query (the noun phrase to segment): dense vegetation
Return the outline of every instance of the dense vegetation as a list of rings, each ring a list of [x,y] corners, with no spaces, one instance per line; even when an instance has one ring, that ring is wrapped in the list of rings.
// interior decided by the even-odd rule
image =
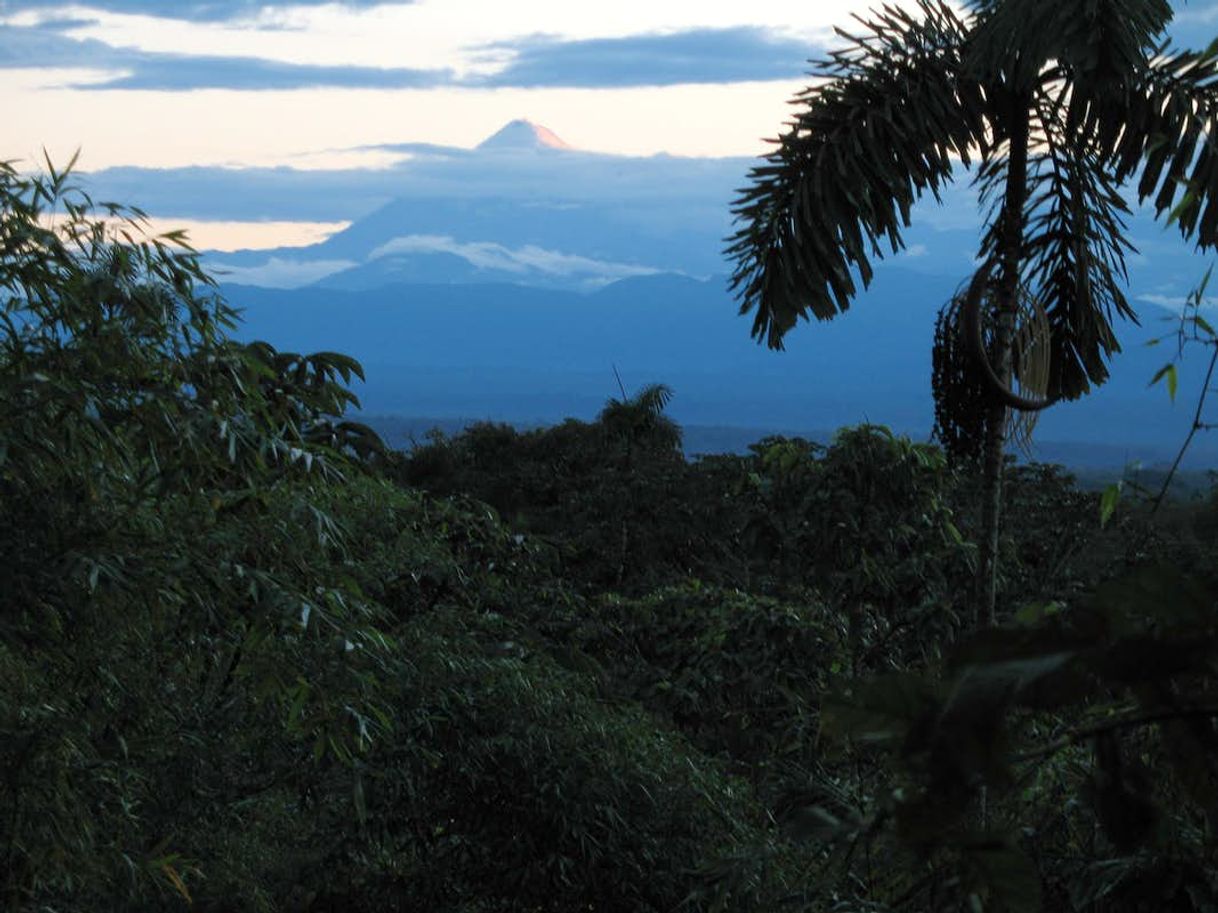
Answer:
[[[1053,466],[1009,470],[997,630],[972,631],[978,470],[874,425],[843,429],[830,446],[772,437],[747,455],[684,460],[663,386],[611,400],[597,420],[526,432],[486,423],[403,454],[387,452],[367,428],[344,418],[359,365],[338,353],[299,355],[229,337],[235,318],[178,238],[144,238],[138,214],[103,205],[104,222],[63,173],[28,179],[3,167],[0,186],[0,905],[13,911],[182,910],[672,911],[677,910],[1212,910],[1218,907],[1214,564],[1218,508],[1207,500],[1148,515],[1128,501],[1102,526],[1100,502]]]
[[[797,111],[733,204],[738,226],[727,249],[743,314],[753,312],[753,336],[777,349],[802,318],[833,319],[874,276],[873,261],[901,249],[915,201],[933,195],[967,169],[984,215],[972,272],[941,313],[934,346],[935,431],[949,453],[982,461],[982,529],[977,540],[977,621],[996,624],[1005,444],[1027,434],[1039,410],[1086,394],[1108,378],[1107,358],[1120,350],[1112,320],[1138,318],[1126,294],[1126,253],[1135,250],[1126,230],[1130,193],[1201,248],[1218,249],[1218,41],[1202,51],[1178,50],[1167,40],[1174,9],[1165,0],[972,0],[952,6],[940,0],[915,0],[908,7],[885,6],[837,31],[840,42],[813,66],[813,82],[793,99]]]

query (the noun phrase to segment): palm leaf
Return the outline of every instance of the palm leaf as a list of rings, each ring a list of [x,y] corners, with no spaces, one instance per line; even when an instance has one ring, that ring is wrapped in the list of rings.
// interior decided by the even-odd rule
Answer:
[[[1157,215],[1170,213],[1185,238],[1194,238],[1201,247],[1218,246],[1218,151],[1213,146],[1218,127],[1218,47],[1213,46],[1202,52],[1164,52],[1143,69],[1138,87],[1116,100],[1092,101],[1086,115],[1085,130],[1095,134],[1099,153],[1113,164],[1113,176],[1121,182],[1141,171],[1137,187],[1139,201],[1152,199]]]
[[[1004,73],[1008,85],[1027,92],[1043,81],[1045,66],[1051,63],[1065,74],[1076,90],[1086,96],[1124,90],[1144,67],[1151,52],[1156,48],[1158,38],[1173,17],[1168,0],[971,0],[968,5],[976,15],[966,62],[976,73]]]
[[[633,396],[621,399],[610,397],[597,419],[611,435],[626,442],[650,440],[662,449],[676,449],[680,447],[682,436],[680,427],[663,413],[673,396],[671,388],[664,384],[654,383],[644,387]]]
[[[980,86],[958,74],[966,24],[945,4],[921,0],[919,20],[906,11],[885,7],[863,26],[862,36],[840,33],[848,44],[815,67],[814,75],[827,79],[796,97],[803,109],[776,147],[751,174],[752,185],[741,191],[732,211],[742,226],[729,241],[728,254],[736,263],[731,285],[741,300],[741,314],[755,310],[752,335],[779,349],[784,335],[801,318],[827,319],[846,309],[857,290],[855,274],[866,287],[872,278],[871,257],[882,257],[882,240],[895,252],[902,247],[901,229],[908,226],[911,206],[927,190],[935,194],[951,178],[955,157],[966,162],[986,137]]]
[[[1038,127],[1037,152],[1032,158],[1023,248],[1024,280],[1036,290],[1036,296],[1044,305],[1051,335],[1052,363],[1049,391],[1055,397],[1076,398],[1107,379],[1106,359],[1120,349],[1111,325],[1114,315],[1137,320],[1122,287],[1127,281],[1125,253],[1135,250],[1125,237],[1128,206],[1094,150],[1072,135],[1060,93],[1042,92],[1035,109]]]

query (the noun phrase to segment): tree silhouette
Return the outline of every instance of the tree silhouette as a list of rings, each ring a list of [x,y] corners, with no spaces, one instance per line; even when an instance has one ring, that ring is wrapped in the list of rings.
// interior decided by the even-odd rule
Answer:
[[[926,191],[935,196],[963,168],[972,170],[987,216],[970,298],[992,323],[989,331],[981,544],[978,571],[978,620],[993,622],[1005,420],[1008,409],[1039,405],[1013,393],[1012,342],[1021,286],[1028,289],[1050,324],[1047,401],[1077,398],[1107,378],[1106,359],[1119,349],[1111,324],[1114,315],[1137,319],[1124,293],[1127,205],[1118,191],[1135,176],[1138,196],[1203,247],[1218,241],[1218,150],[1211,141],[1218,112],[1218,50],[1172,52],[1160,38],[1173,13],[1165,0],[971,0],[962,14],[939,2],[920,0],[914,12],[886,6],[861,23],[859,35],[838,31],[845,44],[813,69],[819,82],[796,96],[799,111],[733,206],[740,227],[728,243],[742,313],[754,313],[753,335],[775,349],[800,318],[832,319],[873,276],[872,259],[899,250],[913,203]]]
[[[621,399],[611,397],[600,412],[597,419],[613,442],[629,455],[635,448],[663,453],[679,453],[682,440],[681,428],[663,412],[672,398],[672,390],[666,385],[653,383],[644,387],[633,396],[627,396],[624,391]]]

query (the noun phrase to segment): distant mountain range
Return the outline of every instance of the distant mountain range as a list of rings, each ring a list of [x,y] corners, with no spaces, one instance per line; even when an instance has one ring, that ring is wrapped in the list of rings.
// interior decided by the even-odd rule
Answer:
[[[931,428],[930,351],[935,313],[973,269],[980,218],[973,188],[961,182],[915,207],[903,250],[887,251],[872,288],[861,294],[850,312],[827,324],[796,328],[784,354],[755,346],[726,286],[725,238],[733,231],[730,205],[752,162],[741,159],[628,158],[577,151],[544,126],[516,119],[471,150],[412,144],[382,147],[409,157],[394,168],[360,172],[111,172],[96,175],[96,196],[118,187],[190,201],[195,217],[220,203],[271,218],[350,219],[350,225],[317,245],[204,255],[232,302],[247,309],[246,333],[290,349],[348,351],[368,364],[370,380],[362,392],[369,412],[536,421],[593,415],[616,389],[615,366],[630,389],[654,380],[674,386],[673,414],[684,423],[717,428],[823,430],[870,419],[921,436]],[[1117,327],[1126,351],[1114,361],[1112,381],[1095,395],[1048,410],[1037,431],[1046,455],[1081,466],[1167,460],[1187,430],[1203,352],[1195,350],[1185,362],[1177,404],[1146,384],[1171,351],[1144,348],[1145,339],[1171,329],[1164,323],[1209,265],[1136,207],[1127,234],[1140,252],[1129,258],[1130,298],[1143,316],[1143,327]],[[1218,446],[1200,438],[1191,457],[1194,466],[1218,459]]]
[[[730,227],[731,188],[744,176],[745,164],[737,160],[678,160],[661,156],[641,160],[576,151],[546,127],[516,119],[471,150],[427,149],[423,154],[432,170],[462,174],[476,171],[482,183],[499,174],[498,188],[481,195],[450,192],[442,180],[431,189],[409,187],[404,195],[391,199],[323,242],[310,247],[214,254],[211,265],[235,282],[272,287],[296,287],[313,284],[339,289],[364,290],[400,283],[511,283],[539,287],[589,291],[624,278],[668,271],[704,278],[723,270],[721,247]],[[545,186],[531,187],[540,175]]]
[[[496,419],[534,425],[571,416],[591,418],[617,389],[615,369],[629,390],[656,380],[674,387],[673,417],[688,425],[742,428],[819,434],[842,425],[871,420],[925,438],[934,419],[930,390],[930,351],[935,313],[955,284],[898,268],[885,268],[864,302],[834,321],[795,330],[786,353],[770,352],[749,340],[749,320],[738,317],[722,278],[704,281],[666,274],[625,279],[591,294],[491,284],[405,284],[370,290],[223,288],[230,301],[245,308],[244,333],[293,350],[333,349],[350,353],[364,361],[369,381],[358,390],[368,413]],[[1170,347],[1148,348],[1143,341],[1168,329],[1172,313],[1151,305],[1144,309],[1144,327],[1120,327],[1126,351],[1116,358],[1110,383],[1082,401],[1056,406],[1042,417],[1036,438],[1044,443],[1038,457],[1082,467],[1114,467],[1137,459],[1151,465],[1168,460],[1188,429],[1203,366],[1199,350],[1181,366],[1179,402],[1172,404],[1162,386],[1148,388],[1149,380],[1170,354]],[[1188,466],[1213,465],[1218,448],[1202,436],[1192,452]]]

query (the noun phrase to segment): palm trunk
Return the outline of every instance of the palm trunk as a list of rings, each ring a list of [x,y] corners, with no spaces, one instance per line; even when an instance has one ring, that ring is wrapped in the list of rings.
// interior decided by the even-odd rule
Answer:
[[[1018,305],[1020,265],[1024,222],[1023,213],[1027,192],[1028,106],[1016,96],[1012,101],[1006,185],[1000,243],[1001,269],[990,360],[1000,378],[1006,381],[1010,378],[1012,363],[1012,346]],[[987,411],[983,458],[982,521],[976,584],[977,609],[975,622],[978,627],[995,625],[999,535],[1003,489],[1004,450],[1007,407],[996,400]]]

